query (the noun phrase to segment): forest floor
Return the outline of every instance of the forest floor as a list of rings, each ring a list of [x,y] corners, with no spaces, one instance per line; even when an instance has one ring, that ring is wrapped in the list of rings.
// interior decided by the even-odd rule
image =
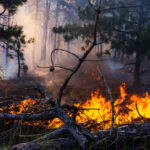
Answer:
[[[102,58],[105,61],[86,61],[72,79],[64,93],[63,102],[71,105],[74,103],[84,101],[90,98],[91,94],[92,93],[96,91],[98,89],[100,89],[100,94],[101,94],[107,98],[108,96],[107,91],[102,81],[96,68],[100,67],[109,86],[112,91],[112,95],[116,98],[119,96],[120,92],[119,88],[122,82],[128,83],[127,84],[127,92],[130,93],[134,93],[135,91],[132,84],[133,82],[133,74],[129,73],[128,72],[129,68],[130,70],[134,69],[130,67],[126,68],[123,68],[124,66],[112,60],[107,61],[107,57]],[[34,85],[44,89],[48,96],[53,97],[57,97],[58,91],[64,80],[67,76],[69,72],[67,71],[60,70],[60,69],[53,72],[49,72],[49,69],[37,69],[34,74],[30,73],[24,76],[19,79],[3,80],[1,80],[0,85],[0,101],[6,98],[9,99],[17,99],[33,98],[33,99],[38,97],[41,95],[34,89]],[[142,81],[143,83],[142,87],[138,90],[138,94],[143,94],[146,92],[150,92],[150,73],[147,73]],[[91,57],[87,59],[94,60],[94,59],[98,60],[98,58],[96,57]],[[69,62],[67,62],[63,64],[67,64]]]
[[[75,104],[73,103],[83,102],[90,98],[92,93],[98,89],[100,89],[100,93],[104,96],[109,99],[109,96],[105,87],[97,71],[96,67],[100,67],[109,85],[113,95],[114,99],[118,98],[120,94],[120,90],[119,88],[122,82],[127,82],[127,93],[134,93],[132,84],[133,80],[133,75],[125,72],[128,69],[120,69],[124,66],[111,60],[107,61],[107,58],[105,58],[105,61],[86,61],[72,79],[69,85],[65,91],[63,98],[63,103],[66,103],[70,105]],[[42,88],[45,89],[47,96],[56,98],[59,89],[64,80],[67,76],[69,72],[60,70],[56,70],[56,71],[50,74],[49,69],[43,70],[38,68],[35,74],[31,73],[28,74],[18,80],[16,79],[9,80],[5,80],[0,82],[0,104],[7,100],[11,101],[22,100],[30,98],[35,99],[41,96],[35,89],[33,85],[37,84],[38,88]],[[27,135],[32,131],[32,134],[38,134],[38,130],[45,132],[47,130],[36,127],[33,128],[31,127],[26,128],[22,127],[23,132]],[[148,91],[150,93],[150,83],[149,78],[145,78],[144,84],[145,82],[148,85],[143,85],[138,94],[143,94]],[[14,145],[21,142],[25,142],[28,138],[18,138],[12,141]],[[90,59],[95,59],[95,57],[90,57]],[[147,74],[148,77],[150,74]],[[7,128],[11,127],[11,125]]]

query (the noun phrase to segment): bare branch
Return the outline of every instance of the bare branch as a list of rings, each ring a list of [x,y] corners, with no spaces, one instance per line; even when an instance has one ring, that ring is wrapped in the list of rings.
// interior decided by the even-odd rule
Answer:
[[[63,95],[63,93],[68,84],[72,77],[79,69],[88,55],[92,50],[96,44],[97,42],[97,29],[100,13],[100,7],[99,5],[99,10],[97,11],[96,22],[95,20],[94,34],[94,38],[93,42],[89,48],[79,60],[78,64],[75,66],[72,72],[66,79],[64,83],[60,89],[59,94],[57,101],[58,105],[62,104],[61,103],[61,99]]]
[[[68,68],[58,65],[54,65],[54,67],[59,68],[70,71],[73,71],[73,69]]]
[[[103,9],[99,10],[103,13],[107,12],[108,11],[120,9],[127,8],[137,8],[142,6],[140,5],[131,5],[129,6],[120,6],[108,8]]]
[[[111,129],[111,133],[114,127],[114,123],[115,119],[114,117],[115,115],[114,104],[114,100],[109,87],[100,69],[100,67],[97,67],[97,71],[98,71],[101,77],[104,82],[105,85],[107,89],[107,91],[109,95],[111,100],[112,112],[112,118]]]
[[[38,68],[48,69],[52,67],[57,68],[59,68],[70,71],[73,71],[73,69],[67,68],[63,66],[59,65],[57,65],[46,67],[41,66],[37,65]]]
[[[61,49],[54,49],[51,53],[51,61],[53,66],[54,66],[53,57],[53,53],[57,51],[62,51],[68,53],[72,55],[78,59],[80,59],[80,57],[74,53],[67,51],[69,50]]]
[[[77,127],[70,125],[68,126],[68,130],[73,136],[80,145],[81,146],[83,150],[86,150],[87,149],[87,145],[86,147],[88,141],[86,137],[81,133]]]
[[[52,132],[50,132],[50,133],[43,136],[31,142],[36,142],[48,139],[52,139],[64,134],[67,132],[67,128],[64,126],[63,126],[58,129]]]
[[[84,61],[106,61],[106,58],[105,60],[103,59],[104,60],[100,59],[102,60],[99,59],[95,60],[91,60],[88,59]]]
[[[56,110],[57,109],[51,109],[50,111],[42,113],[34,114],[14,114],[4,113],[0,113],[0,120],[16,120],[31,121],[46,120],[51,120],[59,116],[57,115]]]
[[[114,28],[111,30],[118,32],[128,34],[132,34],[133,32],[123,30]]]

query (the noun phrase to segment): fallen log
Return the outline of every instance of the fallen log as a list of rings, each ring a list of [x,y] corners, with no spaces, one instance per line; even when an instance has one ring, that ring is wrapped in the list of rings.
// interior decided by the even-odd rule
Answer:
[[[0,120],[4,121],[9,120],[19,120],[28,121],[32,121],[47,120],[51,120],[58,117],[58,115],[55,109],[53,109],[47,112],[34,114],[14,114],[4,113],[0,113]]]
[[[136,140],[150,138],[150,123],[139,123],[135,124],[130,124],[118,127],[113,130],[111,136],[110,135],[110,131],[108,130],[98,131],[94,133],[93,132],[94,138],[94,140],[91,140],[88,144],[88,149],[97,150],[105,149],[103,148],[106,146],[108,149],[112,150],[112,147],[117,144],[116,143],[121,145],[122,142],[126,141],[126,143],[136,142]],[[44,150],[42,149],[50,150],[54,150],[58,149],[65,150],[71,150],[69,149],[79,150],[80,148],[79,143],[72,137],[59,137],[59,135],[57,139],[50,139],[42,141],[28,142],[30,143],[23,143],[12,147],[10,150]],[[64,136],[66,136],[65,133]],[[53,137],[56,138],[56,136]]]
[[[18,145],[17,145],[13,147],[11,149],[7,148],[10,150],[44,150],[42,149],[49,150],[60,150],[58,149],[65,150],[74,150],[78,148],[78,150],[79,150],[80,147],[79,147],[77,142],[71,137],[66,137],[68,138],[61,138],[50,140],[45,141],[38,143],[40,142],[36,143],[32,143],[24,144],[26,143]]]

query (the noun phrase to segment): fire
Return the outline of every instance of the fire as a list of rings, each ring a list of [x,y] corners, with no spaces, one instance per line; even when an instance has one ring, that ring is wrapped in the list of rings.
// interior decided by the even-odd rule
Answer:
[[[24,112],[29,111],[29,109],[31,109],[37,102],[37,100],[31,100],[29,97],[29,99],[22,101],[20,104],[16,105],[15,105],[14,101],[13,103],[9,108],[10,112],[9,110],[9,113],[14,114],[20,114]]]
[[[115,113],[115,122],[114,126],[117,126],[131,123],[139,121],[141,122],[144,121],[144,117],[146,119],[150,118],[150,96],[147,92],[144,96],[139,96],[135,94],[134,94],[130,96],[126,93],[126,85],[124,82],[120,87],[120,94],[119,98],[115,101],[114,105]],[[90,119],[96,126],[96,128],[103,129],[109,129],[111,125],[112,109],[110,100],[107,101],[102,95],[99,95],[99,90],[97,90],[97,91],[91,94],[91,99],[86,101],[84,104],[76,104],[75,106],[79,107],[82,111],[83,108],[83,110],[81,114],[80,112],[76,119],[78,123],[84,123],[89,121]],[[92,129],[92,124],[88,124],[88,128],[89,127],[91,126]],[[93,129],[95,127],[94,125]]]
[[[150,117],[150,96],[147,92],[142,96],[137,96],[139,95],[135,94],[130,95],[126,93],[126,85],[127,84],[123,83],[120,87],[120,94],[119,98],[116,99],[114,103],[115,115],[115,121],[114,125],[115,127],[126,124],[137,122],[143,122],[149,119]],[[103,129],[109,129],[111,125],[112,112],[111,101],[100,95],[100,91],[98,88],[98,90],[92,93],[91,94],[91,98],[84,103],[80,103],[76,104],[73,105],[79,109],[79,110],[76,116],[76,120],[79,124],[83,124],[86,127],[92,130]],[[9,113],[13,113],[12,114],[16,113],[18,114],[28,112],[33,112],[28,110],[32,109],[34,105],[36,108],[37,102],[37,100],[33,100],[29,99],[21,102],[21,103],[17,105],[16,106],[14,102],[9,108]],[[40,121],[32,123],[26,122],[23,124],[30,125],[41,126],[45,128],[50,129],[58,128],[63,125],[63,122],[57,118],[53,120],[45,122]],[[1,107],[0,110],[1,112],[5,112],[4,111]]]

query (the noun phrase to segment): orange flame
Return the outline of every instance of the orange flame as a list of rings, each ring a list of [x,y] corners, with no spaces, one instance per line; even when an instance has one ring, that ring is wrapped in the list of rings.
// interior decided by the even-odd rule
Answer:
[[[34,106],[37,102],[37,100],[31,100],[29,97],[29,99],[22,101],[20,104],[16,105],[15,105],[14,101],[13,103],[9,108],[10,112],[8,113],[15,114],[20,114],[27,111]],[[15,109],[16,107],[16,111]]]
[[[124,82],[120,87],[120,97],[116,100],[114,104],[115,112],[115,124],[113,125],[117,126],[121,125],[135,122],[139,121],[141,122],[144,120],[141,118],[150,118],[150,96],[147,92],[143,97],[137,96],[139,95],[134,94],[130,96],[126,93],[126,85]],[[91,99],[86,101],[84,104],[78,104],[74,105],[76,106],[83,109],[82,113],[79,114],[76,119],[78,123],[84,123],[89,121],[89,119],[95,121],[93,122],[97,124],[97,128],[102,129],[106,129],[110,128],[111,124],[112,111],[111,102],[110,100],[106,101],[106,99],[102,96],[100,95],[99,97],[99,90],[97,90],[97,91],[91,94]]]
[[[146,119],[150,118],[150,96],[147,92],[144,96],[138,96],[137,94],[129,95],[126,92],[126,85],[124,82],[120,87],[120,94],[119,98],[115,101],[114,105],[115,111],[115,121],[114,125],[115,127],[126,124],[131,123],[138,122],[142,122]],[[112,111],[111,102],[110,100],[106,100],[103,96],[99,94],[100,90],[98,88],[98,90],[92,93],[91,94],[91,99],[87,100],[84,104],[80,103],[73,105],[75,106],[80,109],[79,110],[76,117],[76,121],[81,124],[83,124],[88,128],[92,130],[103,129],[109,129],[111,125]],[[33,100],[30,99],[22,101],[20,104],[19,103],[16,107],[14,102],[9,108],[10,109],[10,113],[15,113],[19,114],[27,111],[34,106],[37,102],[37,100]],[[41,121],[36,122],[32,124],[38,126],[38,125],[42,126],[47,129],[58,128],[63,125],[63,122],[59,119],[57,118],[52,121],[47,121],[46,123]],[[25,122],[26,125],[32,125],[28,122]],[[0,108],[0,112],[4,112],[2,108]],[[17,110],[14,109],[17,107]]]

